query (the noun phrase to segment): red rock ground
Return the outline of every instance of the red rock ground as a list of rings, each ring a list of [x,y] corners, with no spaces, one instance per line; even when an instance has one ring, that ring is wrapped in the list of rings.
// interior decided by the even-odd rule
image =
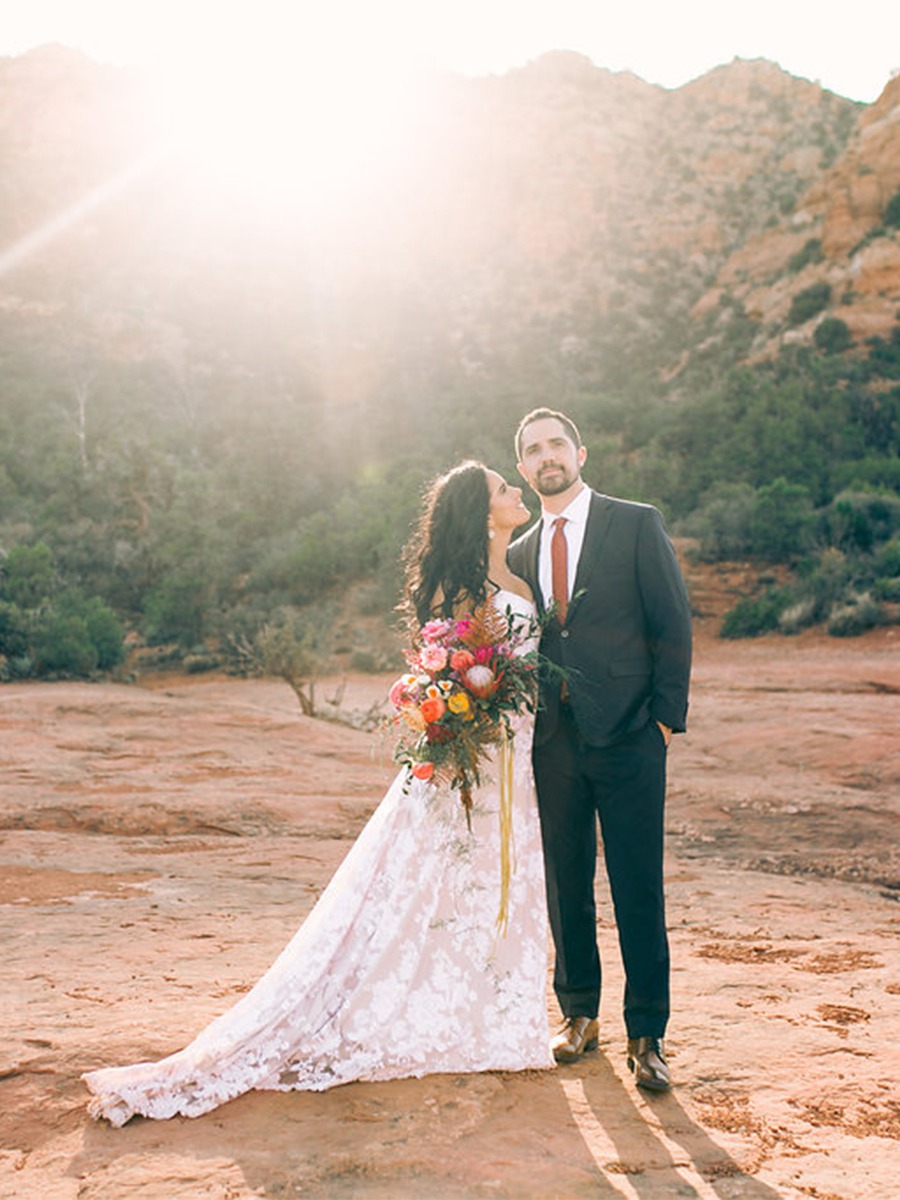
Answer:
[[[82,1070],[171,1052],[252,983],[302,920],[377,801],[390,775],[389,749],[378,736],[303,717],[285,684],[206,677],[145,679],[141,684],[11,684],[0,688],[0,922],[4,978],[0,1052],[0,1197],[98,1200],[250,1197],[668,1197],[868,1200],[900,1196],[900,1095],[897,1084],[900,1031],[900,851],[900,628],[842,641],[815,634],[724,643],[700,623],[690,732],[671,751],[668,890],[674,961],[674,1014],[668,1044],[677,1086],[668,1097],[639,1096],[625,1072],[619,1002],[621,979],[605,886],[598,885],[607,987],[599,1052],[574,1066],[543,1073],[449,1077],[344,1087],[325,1094],[249,1094],[198,1120],[136,1121],[117,1131],[86,1119]],[[352,677],[343,706],[363,709],[386,690],[385,678]]]

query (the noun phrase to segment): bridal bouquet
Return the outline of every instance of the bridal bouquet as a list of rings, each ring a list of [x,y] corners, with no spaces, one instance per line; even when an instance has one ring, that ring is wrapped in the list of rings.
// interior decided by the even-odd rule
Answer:
[[[473,789],[481,783],[481,770],[493,747],[507,748],[511,716],[523,710],[534,711],[537,689],[537,650],[523,650],[523,646],[537,634],[537,625],[510,610],[500,613],[488,603],[461,620],[439,619],[428,621],[417,633],[413,650],[405,652],[410,669],[393,684],[389,695],[396,712],[394,720],[400,731],[394,754],[395,761],[405,764],[415,779],[445,783],[459,792],[470,828]]]

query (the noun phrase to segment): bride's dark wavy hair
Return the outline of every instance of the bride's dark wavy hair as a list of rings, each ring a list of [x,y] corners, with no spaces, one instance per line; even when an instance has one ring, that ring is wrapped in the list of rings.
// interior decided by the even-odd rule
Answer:
[[[452,617],[456,603],[478,606],[487,599],[488,567],[488,523],[490,496],[485,466],[480,461],[466,460],[435,480],[426,493],[423,510],[416,529],[404,552],[406,577],[404,602],[401,606],[409,622],[421,625],[435,615],[434,598],[441,591],[438,615]]]

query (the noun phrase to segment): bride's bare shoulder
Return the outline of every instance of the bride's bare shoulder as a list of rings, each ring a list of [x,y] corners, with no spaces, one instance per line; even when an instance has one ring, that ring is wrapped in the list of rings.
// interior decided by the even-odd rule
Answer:
[[[524,579],[511,573],[505,573],[503,577],[495,582],[495,586],[500,590],[510,592],[533,604],[534,598],[531,588]]]

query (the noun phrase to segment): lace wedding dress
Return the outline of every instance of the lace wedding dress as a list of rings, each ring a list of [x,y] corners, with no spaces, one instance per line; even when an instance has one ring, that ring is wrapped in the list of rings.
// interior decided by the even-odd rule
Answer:
[[[495,927],[500,904],[499,773],[489,769],[474,796],[471,834],[457,793],[398,776],[304,923],[262,979],[231,1008],[208,1025],[186,1048],[162,1060],[92,1071],[83,1077],[91,1093],[89,1114],[120,1126],[137,1113],[146,1117],[197,1116],[250,1089],[321,1090],[358,1080],[384,1080],[430,1074],[551,1067],[545,993],[547,941],[542,853],[530,762],[532,717],[517,716],[513,750],[513,862],[505,936]],[[533,606],[515,594],[502,590],[493,603],[528,618]]]

